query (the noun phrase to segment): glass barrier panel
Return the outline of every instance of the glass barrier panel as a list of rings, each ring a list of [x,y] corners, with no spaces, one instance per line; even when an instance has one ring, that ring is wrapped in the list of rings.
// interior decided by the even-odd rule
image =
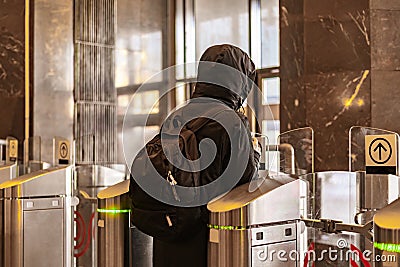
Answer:
[[[257,189],[261,184],[264,179],[268,177],[270,169],[269,153],[268,148],[269,150],[269,141],[268,136],[258,133],[253,132],[251,133],[253,140],[253,147],[258,146],[261,154],[259,164],[258,175],[254,175],[250,183],[249,187],[249,191],[251,192]],[[257,141],[257,144],[254,142]]]
[[[355,224],[354,219],[357,213],[357,178],[355,173],[339,171],[310,173],[299,177],[309,183],[308,208],[308,219],[318,220],[323,219],[337,220],[347,224]],[[350,266],[350,258],[352,254],[351,248],[360,247],[360,234],[348,232],[332,233],[327,233],[311,225],[306,228],[307,252],[310,257],[309,262],[315,263],[315,266],[324,266],[328,262],[332,263],[332,266]],[[312,265],[303,265],[307,267]]]
[[[278,164],[278,172],[282,172],[287,174],[296,175],[302,175],[314,172],[314,133],[313,128],[307,127],[305,128],[301,128],[282,133],[278,137],[278,145],[276,146],[276,150],[279,151]]]

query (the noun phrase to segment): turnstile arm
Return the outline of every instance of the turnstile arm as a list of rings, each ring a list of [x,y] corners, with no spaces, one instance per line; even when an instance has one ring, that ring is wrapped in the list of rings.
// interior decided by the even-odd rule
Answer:
[[[361,234],[372,242],[373,240],[373,235],[372,231],[373,227],[373,221],[368,222],[364,225],[352,224],[346,224],[341,221],[328,219],[321,219],[317,220],[313,219],[306,219],[302,218],[302,221],[309,227],[315,228],[327,233],[336,233],[344,231],[347,232],[351,232]]]

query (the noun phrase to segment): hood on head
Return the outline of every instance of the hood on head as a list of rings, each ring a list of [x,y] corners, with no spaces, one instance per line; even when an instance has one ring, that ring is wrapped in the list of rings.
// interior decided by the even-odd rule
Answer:
[[[252,87],[256,74],[255,65],[247,54],[239,48],[235,46],[227,44],[210,46],[203,54],[200,59],[196,86],[192,98],[207,97],[221,100],[235,110],[239,108],[244,100],[246,99]]]

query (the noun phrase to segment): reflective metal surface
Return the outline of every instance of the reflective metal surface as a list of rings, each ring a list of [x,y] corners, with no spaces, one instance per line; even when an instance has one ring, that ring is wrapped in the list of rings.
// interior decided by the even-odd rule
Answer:
[[[400,244],[400,199],[380,210],[374,217],[374,242],[383,243]]]
[[[78,188],[103,187],[101,190],[108,186],[113,185],[120,182],[125,179],[125,165],[119,165],[115,164],[108,167],[103,166],[99,165],[89,165],[77,166],[76,170],[78,177]],[[92,196],[96,196],[98,192]]]
[[[327,172],[321,172],[300,176],[309,182],[310,186],[309,205],[311,208],[307,218],[313,219],[329,219],[342,221],[343,223],[354,224],[354,219],[357,212],[357,184],[356,173],[340,171],[331,171]],[[314,247],[315,254],[321,255],[321,259],[312,261],[317,267],[332,266],[349,266],[349,261],[342,259],[331,260],[328,255],[322,254],[322,251],[330,249],[333,250],[338,250],[337,243],[344,239],[345,251],[352,244],[360,248],[360,237],[358,234],[348,233],[329,234],[310,227],[307,230],[307,247]]]
[[[15,178],[17,175],[18,166],[15,162],[14,164],[0,165],[0,184],[8,180]]]
[[[125,190],[121,190],[121,194],[112,196],[109,198],[101,198],[101,191],[99,194],[98,205],[99,209],[98,216],[98,266],[110,267],[127,266],[123,263],[129,261],[129,257],[124,249],[124,245],[125,237],[129,237],[128,233],[129,229],[129,212],[119,213],[114,213],[113,211],[129,210],[129,206],[125,197],[123,196],[126,192]],[[129,188],[129,181],[128,180],[119,184],[128,184]],[[110,214],[106,212],[110,210]]]
[[[33,81],[32,114],[32,129],[34,134],[41,137],[41,160],[45,162],[52,162],[53,158],[53,136],[62,136],[72,141],[73,137],[74,119],[74,104],[73,91],[74,65],[73,26],[74,22],[73,17],[74,10],[73,1],[55,0],[36,0],[31,2],[33,7],[32,26],[35,30],[31,40],[34,44],[32,54],[33,59],[32,64]]]
[[[354,223],[354,217],[357,212],[356,205],[357,207],[357,184],[356,173],[340,171],[330,171],[328,172],[320,172],[301,176],[301,178],[308,181],[310,185],[310,193],[309,197],[311,210],[310,208],[309,217],[315,219],[326,218],[340,220],[346,223]]]
[[[0,190],[4,195],[4,223],[5,233],[4,237],[1,241],[4,245],[4,251],[3,266],[21,267],[33,266],[31,267],[51,266],[70,267],[73,265],[72,256],[73,225],[72,220],[72,207],[73,201],[72,196],[73,170],[71,166],[48,169],[21,176],[15,179],[0,184]]]
[[[373,219],[375,214],[399,197],[399,189],[400,177],[392,175],[367,175],[363,172],[347,172],[332,171],[328,172],[321,172],[302,176],[302,178],[308,181],[311,186],[311,190],[309,195],[311,211],[307,216],[314,219],[324,219],[339,220],[347,224],[364,224]],[[345,253],[355,247],[363,252],[366,251],[374,252],[373,244],[368,239],[361,235],[344,231],[334,234],[328,234],[312,228],[308,228],[308,245],[313,246],[317,255],[321,255],[322,251],[330,249],[333,250],[343,250]],[[349,266],[350,262],[348,259],[342,258],[332,261],[326,256],[317,261],[315,266]],[[372,266],[393,266],[371,261],[373,257],[381,253],[376,250],[368,263]],[[357,261],[357,264],[361,265],[361,261]],[[376,233],[382,233],[378,229]],[[378,228],[375,226],[374,231]]]
[[[131,267],[153,267],[153,238],[145,234],[130,224],[130,241],[131,246],[130,251],[130,261]]]
[[[400,194],[400,180],[398,176],[392,175],[364,174],[366,172],[357,172],[357,215],[356,219],[359,223],[364,224],[367,222],[372,220],[375,213],[380,209],[386,206],[395,200],[399,198]]]
[[[296,265],[290,262],[282,260],[278,260],[269,254],[272,251],[296,251],[296,241],[292,240],[287,242],[264,245],[255,247],[252,248],[252,267],[266,267],[264,266],[273,267],[280,267],[297,266],[301,265]]]
[[[27,174],[0,184],[0,189],[5,189],[5,197],[13,198],[28,197],[35,197],[51,195],[55,196],[60,195],[72,195],[72,186],[71,182],[72,172],[72,167],[56,167],[54,168],[50,168],[45,170],[41,170],[33,173]]]
[[[4,194],[3,190],[0,190],[0,263],[3,267],[4,265],[4,242],[2,242],[5,238],[5,207]],[[6,181],[8,181],[16,177],[17,173],[18,165],[16,164],[7,164],[9,165],[4,165],[0,166],[0,184]]]
[[[400,203],[400,199],[377,212],[374,218],[374,240],[375,254],[384,255],[393,255],[395,258],[397,262],[390,266],[400,266]],[[375,266],[386,266],[381,264]]]
[[[152,267],[152,238],[142,233],[134,227],[130,226],[130,214],[131,201],[128,195],[129,189],[129,180],[126,180],[99,192],[98,196],[98,219],[97,223],[98,229],[98,266],[107,267],[117,267],[121,266],[140,267]]]
[[[75,9],[73,30],[74,34],[74,51],[75,57],[81,59],[75,61],[74,97],[75,105],[74,135],[76,139],[76,160],[78,164],[112,164],[116,162],[116,137],[117,133],[116,124],[116,102],[115,75],[115,51],[116,9],[117,0],[92,1],[88,0],[74,0],[73,4]]]
[[[279,175],[260,182],[259,187],[254,191],[249,191],[249,183],[238,187],[225,195],[209,203],[207,208],[211,211],[210,220],[210,232],[208,266],[213,267],[258,266],[299,266],[299,260],[290,261],[282,263],[277,260],[273,263],[264,257],[262,249],[269,247],[288,252],[293,249],[301,251],[305,249],[302,223],[298,220],[307,213],[307,202],[308,186],[306,181],[292,178],[286,175]]]
[[[125,180],[125,165],[111,165],[112,168],[110,168],[98,165],[85,165],[76,167],[77,180],[80,202],[75,213],[75,215],[80,222],[77,226],[77,232],[82,232],[83,238],[77,241],[75,245],[75,250],[74,255],[77,260],[77,266],[88,267],[93,266],[97,266],[97,232],[98,228],[96,224],[97,220],[97,194],[108,187]]]

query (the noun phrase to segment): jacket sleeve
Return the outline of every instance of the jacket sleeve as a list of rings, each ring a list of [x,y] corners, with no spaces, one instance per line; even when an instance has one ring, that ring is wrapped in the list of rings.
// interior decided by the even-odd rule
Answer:
[[[230,160],[236,161],[240,161],[245,160],[242,154],[237,155],[233,155],[230,151],[233,146],[243,146],[243,144],[249,145],[249,152],[247,160],[247,165],[244,171],[242,176],[236,186],[246,183],[252,180],[252,178],[258,175],[258,169],[260,157],[258,153],[254,151],[252,144],[252,140],[248,120],[244,115],[239,113],[239,116],[243,122],[236,131],[235,140],[233,140],[231,148],[231,142],[228,135],[225,136],[225,140],[223,143],[222,152],[223,150],[223,167],[226,168]],[[248,140],[248,142],[245,141]]]

